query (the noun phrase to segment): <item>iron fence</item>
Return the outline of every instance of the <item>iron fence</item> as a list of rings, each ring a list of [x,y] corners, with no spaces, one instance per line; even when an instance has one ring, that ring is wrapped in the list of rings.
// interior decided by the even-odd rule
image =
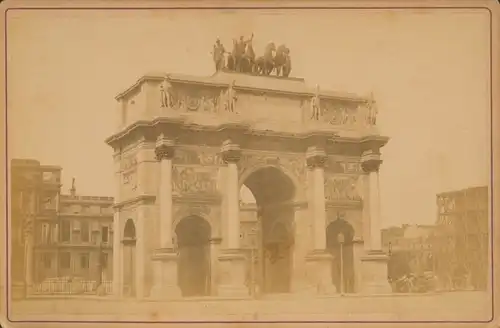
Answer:
[[[97,294],[98,281],[88,280],[47,280],[41,283],[35,284],[34,288],[33,293],[39,295],[92,295]],[[105,294],[112,294],[112,281],[103,281],[102,284]]]

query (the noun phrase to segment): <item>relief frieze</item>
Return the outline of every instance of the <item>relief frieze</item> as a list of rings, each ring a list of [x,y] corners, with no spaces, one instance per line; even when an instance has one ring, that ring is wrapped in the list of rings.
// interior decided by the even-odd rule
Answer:
[[[196,89],[174,86],[166,81],[160,86],[161,102],[161,107],[190,112],[198,112],[217,113],[222,106],[221,101],[221,94],[219,90],[214,88]]]
[[[325,176],[325,199],[328,201],[357,201],[361,200],[358,184],[359,176]]]
[[[219,166],[224,165],[223,161],[217,150],[203,149],[192,149],[180,148],[175,150],[175,156],[173,160],[173,164],[192,165],[215,166]]]
[[[207,194],[216,194],[218,191],[217,185],[218,169],[211,167],[189,167],[178,165],[174,165],[172,173],[173,181],[172,180],[174,193],[181,195],[186,194],[200,193]]]
[[[326,100],[322,100],[321,103],[322,120],[332,125],[355,125],[359,119],[360,111],[358,111],[357,107],[353,105],[346,102],[330,101]]]
[[[349,160],[341,159],[333,157],[328,157],[325,168],[325,172],[328,173],[354,174],[358,174],[362,173],[362,168],[360,162],[355,160]]]
[[[126,171],[137,168],[136,167],[138,162],[137,161],[137,157],[134,155],[128,155],[130,156],[123,157],[121,163],[121,167],[122,171]]]

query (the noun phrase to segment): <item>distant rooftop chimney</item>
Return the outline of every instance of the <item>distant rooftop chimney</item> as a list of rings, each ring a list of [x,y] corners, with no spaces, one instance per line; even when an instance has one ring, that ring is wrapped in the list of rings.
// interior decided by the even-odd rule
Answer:
[[[72,181],[72,185],[70,190],[68,191],[70,191],[70,195],[74,197],[76,194],[75,179],[73,176]]]

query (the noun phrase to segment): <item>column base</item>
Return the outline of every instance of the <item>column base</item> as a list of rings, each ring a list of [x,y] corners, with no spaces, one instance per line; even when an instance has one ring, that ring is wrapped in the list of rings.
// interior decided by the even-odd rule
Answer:
[[[218,279],[219,283],[217,287],[217,295],[220,297],[249,297],[249,288],[245,283],[247,274],[246,261],[246,257],[240,249],[226,249],[221,251],[218,257],[219,265],[219,274]]]
[[[305,293],[313,293],[321,295],[329,295],[337,293],[336,287],[332,282],[331,270],[332,262],[332,258],[331,254],[324,250],[315,250],[306,255],[306,267],[309,285],[310,286],[302,291]]]
[[[181,298],[182,295],[177,283],[177,254],[172,248],[163,248],[155,250],[152,259],[157,267],[158,273],[155,278],[155,282],[151,290],[150,298],[158,300],[175,299]]]
[[[368,251],[361,257],[361,274],[362,278],[361,280],[360,293],[373,295],[378,294],[388,294],[392,293],[392,289],[388,281],[388,271],[387,267],[388,261],[388,257],[382,250],[374,250]]]

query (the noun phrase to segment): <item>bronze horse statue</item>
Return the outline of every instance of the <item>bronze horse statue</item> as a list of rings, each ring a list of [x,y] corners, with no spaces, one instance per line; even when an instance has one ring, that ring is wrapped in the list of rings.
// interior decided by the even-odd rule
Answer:
[[[274,58],[274,63],[276,70],[276,75],[279,76],[288,77],[290,73],[291,69],[290,50],[285,45],[281,45],[276,49],[276,54]]]
[[[269,75],[274,69],[274,54],[273,54],[276,50],[276,45],[272,42],[270,42],[266,47],[264,53],[264,55],[256,59],[255,63],[255,67],[254,71],[257,73],[264,75]]]
[[[276,48],[275,42],[270,42],[266,45],[263,56],[256,58],[252,43],[253,39],[253,33],[251,39],[245,40],[241,36],[240,39],[233,39],[233,47],[232,52],[225,52],[222,45],[220,50],[214,48],[214,60],[216,64],[216,69],[220,70],[224,68],[231,71],[264,75],[270,75],[276,68],[276,76],[288,77],[291,71],[290,49],[283,44]]]
[[[245,52],[242,57],[240,64],[240,71],[246,73],[255,73],[255,53],[252,44],[252,39],[248,40],[250,41],[247,41]]]

